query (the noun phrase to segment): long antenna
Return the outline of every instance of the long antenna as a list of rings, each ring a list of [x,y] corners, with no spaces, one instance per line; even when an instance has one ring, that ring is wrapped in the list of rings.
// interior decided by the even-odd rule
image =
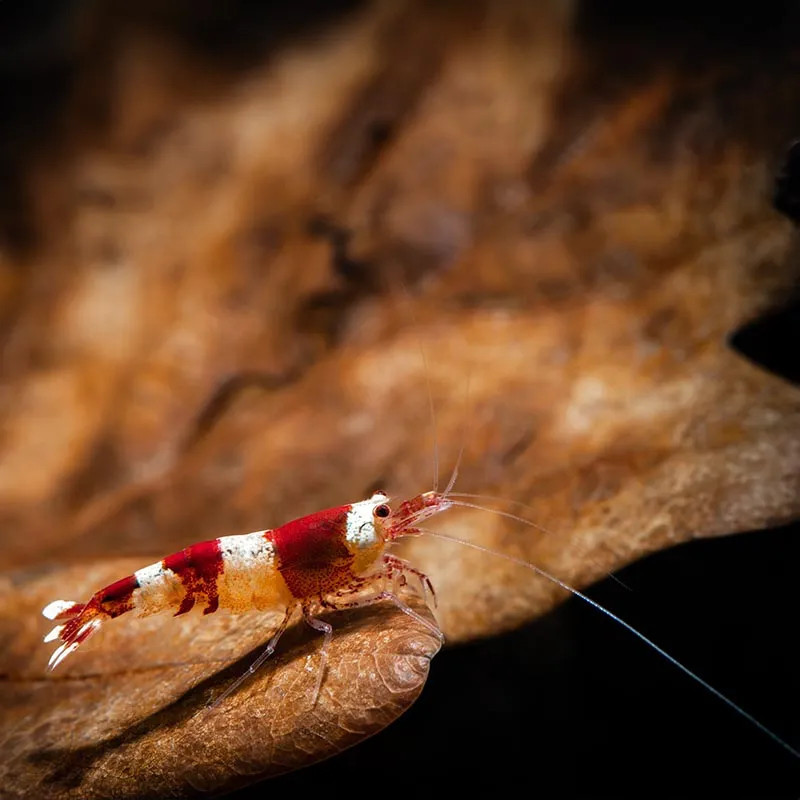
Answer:
[[[507,501],[502,498],[495,497],[490,495],[458,492],[447,492],[443,495],[454,506],[475,509],[511,519],[529,526],[545,534],[555,537],[556,533],[552,530],[545,527],[528,519],[514,514],[472,503],[464,502],[459,499],[455,501],[451,498],[472,498],[485,499],[497,502],[507,502],[534,511],[534,507],[518,501]],[[612,572],[605,570],[605,574],[619,585],[628,591],[633,590],[628,586]]]
[[[423,341],[418,331],[419,323],[418,318],[414,310],[413,303],[410,291],[400,276],[398,279],[408,304],[413,323],[413,331],[422,356],[425,374],[425,378],[430,412],[431,429],[433,437],[433,491],[438,493],[439,471],[439,456],[437,422],[430,378],[429,363]]]
[[[427,391],[430,411],[431,426],[433,437],[433,460],[434,464],[433,487],[434,492],[438,492],[439,468],[438,435],[435,408],[430,380],[430,374],[427,356],[422,340],[418,336],[418,341],[424,364]]]
[[[461,441],[457,458],[450,478],[443,494],[443,498],[447,498],[453,489],[458,476],[466,442],[467,422],[469,415],[467,411],[469,408],[471,372],[467,377],[467,384],[465,392],[465,410],[461,424],[461,432],[460,437]]]
[[[800,752],[733,701],[718,690],[627,622],[583,593],[534,564],[523,559],[500,552],[460,538],[425,529],[418,529],[424,534],[447,541],[454,542],[493,555],[524,567],[571,593],[623,627],[696,682],[753,725],[796,758],[800,760]]]

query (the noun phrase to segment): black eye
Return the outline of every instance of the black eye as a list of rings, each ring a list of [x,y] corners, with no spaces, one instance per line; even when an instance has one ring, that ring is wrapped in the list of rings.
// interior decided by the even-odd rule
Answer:
[[[390,506],[383,504],[375,507],[374,513],[377,517],[384,518],[388,517],[391,512]]]

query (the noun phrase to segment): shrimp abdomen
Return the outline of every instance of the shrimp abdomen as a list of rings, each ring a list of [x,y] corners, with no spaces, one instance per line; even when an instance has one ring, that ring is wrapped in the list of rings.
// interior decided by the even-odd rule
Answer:
[[[52,655],[49,666],[53,669],[106,622],[128,612],[133,612],[135,616],[146,616],[171,611],[177,616],[187,613],[199,602],[204,606],[203,613],[208,615],[220,608],[239,613],[255,608],[262,609],[284,606],[292,600],[292,594],[277,567],[275,548],[270,531],[259,531],[254,533],[224,537],[192,545],[117,581],[96,592],[86,604],[57,600],[45,607],[42,614],[51,619],[63,621],[47,634],[45,641],[60,639],[62,643]]]

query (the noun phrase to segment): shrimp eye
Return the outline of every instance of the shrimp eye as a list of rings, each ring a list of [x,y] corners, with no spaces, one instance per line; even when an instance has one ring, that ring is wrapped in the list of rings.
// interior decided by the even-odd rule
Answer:
[[[391,510],[389,506],[385,504],[381,504],[374,509],[374,513],[377,517],[381,518],[385,518],[389,516],[391,512]]]

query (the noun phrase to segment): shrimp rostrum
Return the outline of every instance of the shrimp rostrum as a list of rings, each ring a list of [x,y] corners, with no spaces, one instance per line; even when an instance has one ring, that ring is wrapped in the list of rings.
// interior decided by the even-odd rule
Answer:
[[[271,654],[298,607],[307,623],[324,636],[317,692],[323,675],[332,626],[313,615],[320,609],[351,608],[388,600],[441,638],[439,627],[409,607],[396,592],[412,577],[419,581],[424,595],[435,596],[429,578],[404,561],[386,552],[388,543],[399,537],[422,533],[413,526],[425,518],[446,509],[451,504],[444,495],[429,491],[403,503],[393,513],[386,493],[379,491],[364,501],[323,510],[286,523],[276,529],[223,537],[194,544],[97,591],[86,603],[56,599],[43,609],[43,616],[58,622],[43,641],[61,640],[48,663],[52,670],[105,624],[126,613],[142,617],[171,610],[178,617],[201,605],[205,615],[224,609],[233,613],[286,608],[284,618],[259,661]]]

